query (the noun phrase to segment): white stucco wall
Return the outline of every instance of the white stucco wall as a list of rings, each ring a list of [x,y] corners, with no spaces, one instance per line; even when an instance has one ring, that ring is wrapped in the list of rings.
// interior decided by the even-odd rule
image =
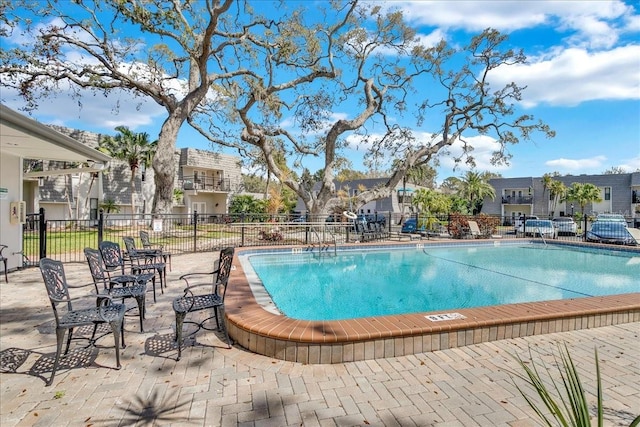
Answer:
[[[22,162],[21,158],[3,153],[0,159],[0,188],[7,189],[6,197],[0,199],[0,243],[9,246],[3,251],[3,255],[8,258],[8,269],[13,269],[19,267],[22,261],[21,255],[13,255],[13,253],[22,251],[22,224],[10,224],[10,203],[22,201],[22,195],[21,176],[22,170],[21,166]]]

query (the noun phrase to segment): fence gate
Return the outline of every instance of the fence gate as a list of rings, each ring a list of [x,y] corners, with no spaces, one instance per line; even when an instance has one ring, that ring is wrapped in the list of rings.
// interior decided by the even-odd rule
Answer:
[[[47,255],[45,253],[41,253],[41,249],[46,249],[46,244],[41,245],[40,242],[46,243],[46,223],[44,213],[44,209],[41,208],[39,213],[31,213],[26,215],[26,221],[23,225],[23,236],[22,249],[23,267],[28,267],[37,266],[40,259]]]

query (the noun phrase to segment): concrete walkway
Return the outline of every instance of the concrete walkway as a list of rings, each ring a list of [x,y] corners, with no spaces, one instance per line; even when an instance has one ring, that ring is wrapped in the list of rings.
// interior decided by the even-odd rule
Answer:
[[[598,349],[603,381],[606,425],[628,425],[640,411],[640,323],[506,340],[397,358],[330,365],[305,365],[277,360],[253,354],[236,346],[228,350],[219,333],[202,330],[187,342],[181,362],[175,362],[177,351],[172,339],[174,322],[171,300],[180,294],[183,285],[177,278],[187,272],[210,270],[217,253],[174,255],[167,288],[155,304],[150,293],[147,298],[148,310],[144,334],[140,332],[135,308],[126,319],[126,348],[122,353],[122,369],[116,371],[112,336],[100,339],[98,348],[83,348],[79,341],[63,361],[52,386],[46,388],[44,379],[49,377],[56,348],[53,318],[38,268],[9,273],[9,284],[0,283],[0,422],[1,426],[111,426],[115,425],[238,426],[539,426],[534,414],[514,385],[514,372],[522,372],[509,354],[517,354],[528,361],[531,350],[534,360],[547,362],[554,377],[558,376],[553,364],[558,343],[566,343],[579,370],[591,402],[595,403],[595,379],[594,348]],[[75,284],[90,283],[86,264],[69,264],[65,266],[69,282]],[[72,289],[74,297],[93,288]]]

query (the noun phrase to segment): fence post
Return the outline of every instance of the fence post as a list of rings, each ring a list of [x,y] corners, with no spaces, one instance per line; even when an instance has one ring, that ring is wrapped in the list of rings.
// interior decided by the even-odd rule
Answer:
[[[47,233],[46,226],[45,209],[41,207],[39,209],[39,258],[40,260],[46,257],[46,237]]]
[[[104,210],[100,208],[98,218],[98,234],[97,236],[98,240],[98,245],[103,242],[104,236]]]
[[[584,214],[583,221],[583,241],[586,241],[587,223],[587,218],[588,218],[587,214]]]
[[[193,253],[197,252],[197,231],[198,215],[197,211],[194,211],[193,216]]]
[[[245,212],[241,213],[241,242],[240,247],[244,247],[245,239]]]

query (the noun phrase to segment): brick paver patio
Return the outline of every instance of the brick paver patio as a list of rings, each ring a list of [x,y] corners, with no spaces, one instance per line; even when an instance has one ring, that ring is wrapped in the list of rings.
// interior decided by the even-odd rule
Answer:
[[[55,336],[53,318],[38,268],[9,273],[9,284],[0,283],[0,426],[188,425],[198,426],[537,426],[535,415],[515,387],[512,372],[520,372],[510,353],[529,359],[529,350],[535,358],[552,366],[558,343],[567,343],[591,399],[595,404],[595,379],[594,348],[598,348],[603,379],[606,425],[628,425],[640,411],[640,323],[636,323],[499,341],[403,357],[328,365],[308,365],[272,359],[251,353],[237,346],[228,350],[220,334],[202,330],[186,343],[181,362],[176,362],[177,349],[173,342],[174,317],[170,301],[180,293],[183,285],[177,278],[184,273],[209,270],[217,252],[173,256],[173,271],[168,274],[168,287],[155,304],[149,293],[144,333],[140,333],[135,308],[126,320],[126,348],[122,352],[122,370],[116,370],[112,336],[100,339],[98,348],[82,348],[81,342],[73,345],[69,356],[63,360],[52,387],[45,387],[55,353]],[[90,283],[89,271],[85,264],[69,264],[65,266],[70,283]],[[72,289],[73,295],[87,292],[90,288]],[[126,304],[136,306],[133,299]]]

